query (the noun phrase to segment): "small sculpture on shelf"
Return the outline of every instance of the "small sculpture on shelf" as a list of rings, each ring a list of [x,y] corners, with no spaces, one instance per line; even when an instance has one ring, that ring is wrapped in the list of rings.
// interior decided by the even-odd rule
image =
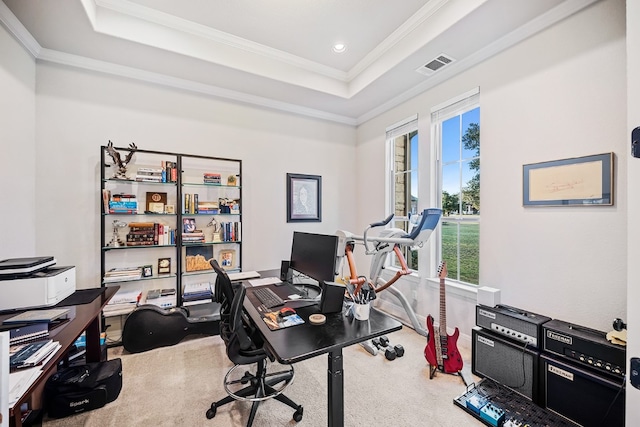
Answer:
[[[209,241],[212,242],[220,242],[221,240],[220,232],[221,230],[221,226],[219,222],[217,221],[215,217],[212,217],[212,218],[206,226],[208,229],[212,229],[211,232],[211,237]]]
[[[112,179],[121,179],[126,180],[130,179],[126,175],[127,169],[126,169],[134,154],[137,149],[135,143],[129,143],[130,151],[123,161],[119,153],[113,147],[113,143],[109,140],[107,147],[107,151],[113,161],[116,170],[113,175]]]
[[[118,220],[114,220],[113,223],[113,235],[111,241],[106,245],[109,247],[121,247],[125,246],[125,243],[120,239],[118,230],[127,226],[127,223]]]

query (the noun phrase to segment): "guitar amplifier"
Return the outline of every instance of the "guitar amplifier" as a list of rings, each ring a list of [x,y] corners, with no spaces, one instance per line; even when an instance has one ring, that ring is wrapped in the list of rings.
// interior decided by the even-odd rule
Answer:
[[[542,325],[552,318],[505,305],[499,305],[492,307],[476,305],[476,325],[483,328],[492,330],[494,332],[537,348],[542,347]]]
[[[610,343],[606,338],[606,333],[585,327],[571,324],[560,320],[555,319],[542,326],[545,334],[543,350],[568,359],[605,374],[611,375],[617,379],[625,377],[626,351],[624,347]]]
[[[559,414],[585,427],[623,427],[625,423],[625,394],[622,379],[614,380],[582,368],[577,364],[555,358],[543,353],[540,357],[541,379],[541,406]]]
[[[524,343],[514,341],[485,329],[472,328],[472,372],[481,377],[487,377],[504,386],[522,395],[538,404],[540,400],[539,391],[539,352]]]

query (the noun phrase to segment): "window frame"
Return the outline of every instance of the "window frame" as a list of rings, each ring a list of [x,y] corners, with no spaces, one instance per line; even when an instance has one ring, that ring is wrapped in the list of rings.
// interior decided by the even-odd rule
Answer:
[[[479,86],[451,99],[435,106],[431,110],[431,119],[430,132],[433,158],[431,165],[434,171],[437,171],[430,187],[433,193],[436,197],[436,203],[439,208],[442,208],[443,181],[443,165],[444,167],[443,155],[442,126],[444,122],[454,117],[461,116],[468,112],[480,107],[479,90]],[[434,254],[436,259],[443,259],[443,244],[442,227],[438,227],[435,234],[435,247]],[[457,269],[458,273],[458,277],[454,278],[448,276],[447,281],[461,286],[465,288],[476,289],[480,284],[463,281],[458,279],[459,275],[459,269]],[[468,223],[469,221],[462,218],[452,220],[458,224]],[[460,245],[458,244],[456,249],[457,251],[457,262],[460,263]],[[480,217],[478,217],[477,222],[479,227],[480,221]],[[433,263],[433,270],[437,263]],[[430,273],[435,275],[435,270]],[[480,160],[480,155],[476,157]],[[443,219],[440,220],[442,225]],[[479,271],[480,265],[477,266]]]
[[[396,212],[396,178],[398,174],[396,167],[396,138],[403,136],[407,137],[407,142],[412,141],[409,135],[414,134],[417,138],[416,143],[418,152],[415,161],[415,171],[416,175],[415,184],[418,185],[418,192],[416,210],[418,210],[419,200],[420,164],[418,118],[417,114],[387,127],[385,137],[386,167],[386,209],[386,216]],[[409,249],[403,252],[407,260],[407,264],[412,274],[418,274],[420,266],[420,254],[417,255],[418,269],[411,268],[411,263],[409,258]],[[385,262],[385,267],[393,269],[398,269],[399,267],[395,261],[396,257],[388,256]],[[406,211],[411,213],[411,184],[405,202]],[[411,166],[411,152],[408,159],[407,168],[401,173],[411,175],[414,170]],[[395,226],[395,222],[404,222],[402,218],[398,219],[396,215],[387,227],[392,227],[401,228]]]

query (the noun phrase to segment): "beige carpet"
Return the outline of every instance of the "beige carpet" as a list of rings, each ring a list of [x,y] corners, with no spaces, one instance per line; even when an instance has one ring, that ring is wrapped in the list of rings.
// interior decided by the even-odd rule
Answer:
[[[117,400],[97,410],[58,420],[45,419],[43,426],[50,427],[71,426],[194,426],[213,427],[246,426],[250,402],[234,402],[219,408],[214,419],[206,420],[205,413],[212,402],[226,396],[222,384],[224,375],[231,365],[226,357],[224,344],[219,336],[211,337],[193,337],[173,346],[136,354],[123,354],[122,346],[110,350],[110,358],[121,357],[123,364],[123,389]],[[481,426],[485,425],[452,403],[454,398],[464,393],[466,389],[462,377],[438,373],[434,379],[429,380],[428,367],[423,355],[426,339],[405,326],[401,331],[388,335],[392,344],[401,344],[405,349],[405,357],[388,362],[381,353],[373,357],[358,344],[344,349],[345,426],[378,426],[401,427],[425,425],[432,427]],[[299,426],[327,426],[327,356],[323,355],[297,364],[294,383],[286,390],[286,394],[304,407],[304,416]],[[254,423],[254,427],[295,426],[290,407],[270,399],[260,406]],[[470,372],[469,349],[459,348],[464,357],[466,377],[472,379]]]

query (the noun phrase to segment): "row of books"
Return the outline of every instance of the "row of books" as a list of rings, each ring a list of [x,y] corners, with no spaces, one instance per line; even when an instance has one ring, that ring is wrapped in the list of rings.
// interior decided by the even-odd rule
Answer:
[[[119,268],[113,268],[105,272],[103,279],[103,283],[110,283],[131,280],[139,280],[142,276],[142,267],[123,267]]]
[[[162,161],[159,168],[147,167],[140,167],[136,172],[135,180],[139,182],[177,182],[177,173],[176,162],[170,161]]]
[[[218,201],[205,201],[199,200],[199,195],[196,193],[185,193],[183,196],[183,203],[182,210],[183,214],[221,214],[225,213],[236,214],[240,214],[240,202],[236,199],[231,199],[219,198]]]
[[[104,212],[110,214],[125,213],[134,214],[138,212],[138,202],[136,196],[132,194],[119,193],[112,195],[110,190],[106,189],[102,189],[103,206]]]
[[[188,232],[186,232],[182,234],[182,242],[185,244],[201,243],[205,241],[205,237],[204,234],[205,233],[200,230],[196,230],[193,232],[186,233]]]
[[[221,175],[218,173],[212,173],[207,172],[203,173],[203,182],[207,184],[213,184],[220,185],[221,183]]]
[[[241,241],[241,222],[221,222],[220,225],[221,226],[220,235],[222,241],[232,242]]]
[[[126,237],[126,246],[141,246],[164,245],[170,245],[175,244],[175,230],[170,226],[161,223],[143,222],[133,222],[129,224],[129,231]]]

